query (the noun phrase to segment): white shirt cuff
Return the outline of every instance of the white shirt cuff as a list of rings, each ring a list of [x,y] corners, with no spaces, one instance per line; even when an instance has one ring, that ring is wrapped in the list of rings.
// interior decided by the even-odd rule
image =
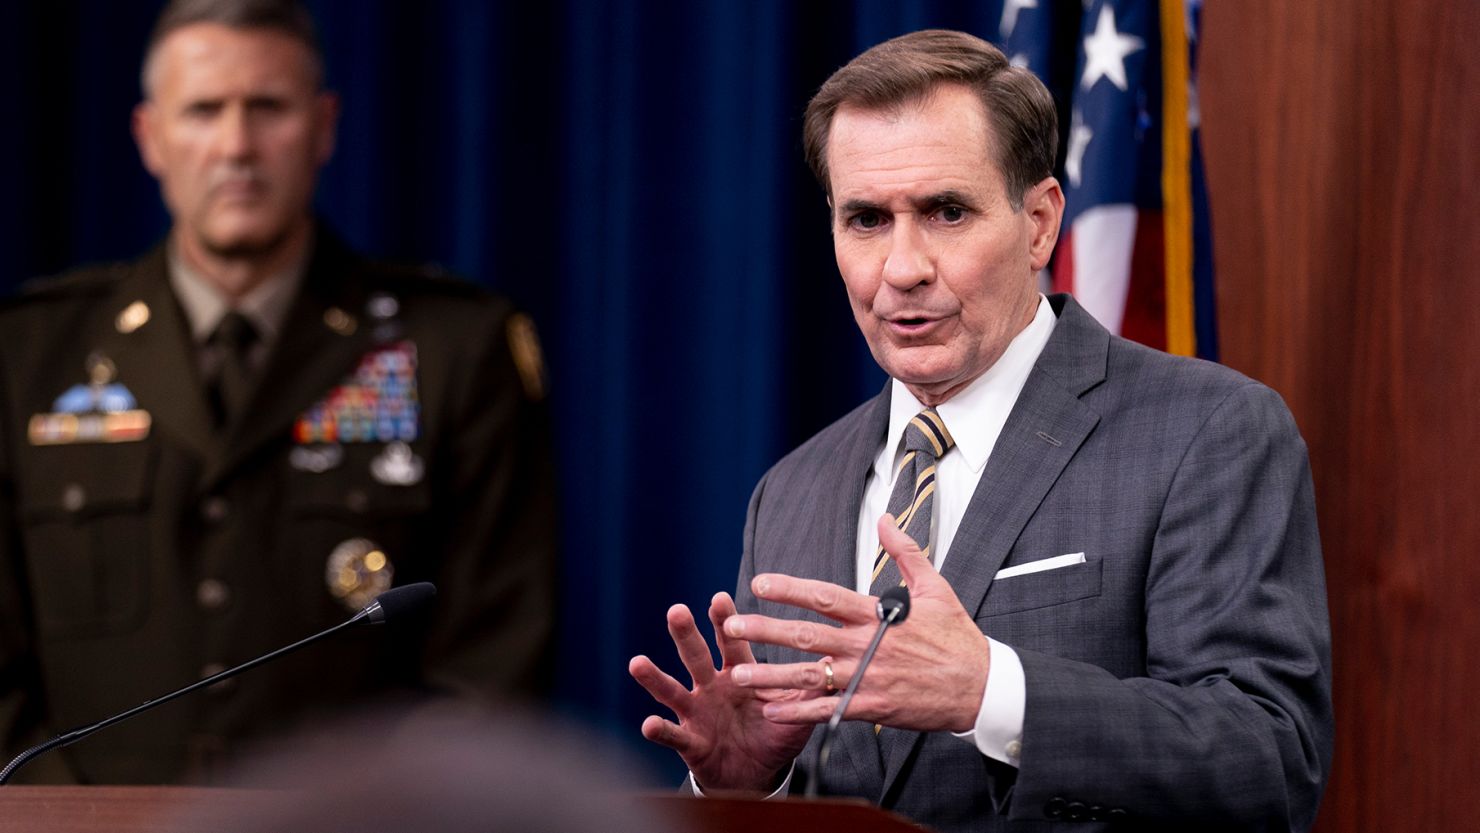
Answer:
[[[952,734],[976,746],[981,753],[993,759],[1014,767],[1019,767],[1026,697],[1025,675],[1020,658],[1010,646],[987,637],[989,648],[989,671],[982,702],[973,731]]]
[[[789,788],[794,772],[795,766],[795,762],[793,762],[780,786],[774,791],[761,800],[770,800],[780,798],[785,798],[789,793]],[[693,793],[697,797],[705,797],[704,793],[698,784],[691,771],[689,774],[689,780]]]

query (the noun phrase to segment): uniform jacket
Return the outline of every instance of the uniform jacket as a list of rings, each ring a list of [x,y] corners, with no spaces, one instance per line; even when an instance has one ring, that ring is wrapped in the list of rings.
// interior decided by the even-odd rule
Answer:
[[[1302,829],[1311,825],[1329,767],[1332,740],[1328,618],[1306,447],[1281,399],[1267,388],[1218,365],[1169,356],[1110,335],[1067,296],[1054,296],[1057,324],[992,451],[942,571],[983,632],[1013,647],[1023,660],[1027,695],[1020,770],[995,761],[948,733],[919,733],[845,722],[822,779],[822,792],[861,796],[942,831],[1091,829],[1125,820],[1131,829]],[[866,476],[888,430],[888,388],[783,459],[758,484],[750,506],[737,599],[741,611],[796,618],[797,609],[755,600],[748,583],[757,572],[780,572],[853,586],[856,529]],[[1083,564],[993,580],[1002,568],[1082,551]],[[757,646],[762,661],[799,662],[817,658],[791,649]],[[799,761],[792,791],[812,777],[816,735]]]
[[[85,724],[345,620],[353,607],[328,591],[337,574],[330,557],[345,543],[385,555],[396,583],[435,581],[440,593],[428,618],[388,632],[362,627],[103,732],[34,767],[51,778],[114,783],[210,779],[216,764],[266,738],[303,728],[365,700],[393,694],[451,692],[480,698],[535,695],[546,688],[555,598],[554,491],[547,422],[526,355],[523,382],[510,345],[531,349],[532,337],[506,303],[466,283],[362,260],[325,232],[320,234],[303,284],[242,417],[216,431],[184,318],[169,288],[163,247],[137,263],[87,270],[42,283],[0,310],[0,735],[7,759],[34,740]],[[304,414],[355,387],[345,384],[386,356],[412,359],[416,389],[396,392],[411,409],[415,434],[396,477],[373,474],[391,444],[380,440],[309,446],[318,460],[303,458]],[[63,392],[88,380],[100,359],[151,423],[142,440],[39,443],[35,415],[56,415]]]

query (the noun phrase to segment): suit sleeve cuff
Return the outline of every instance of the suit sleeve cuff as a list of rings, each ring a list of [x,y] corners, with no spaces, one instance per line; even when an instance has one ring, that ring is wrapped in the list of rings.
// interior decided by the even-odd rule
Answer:
[[[795,770],[795,761],[788,769],[786,776],[776,790],[766,796],[761,800],[770,800],[788,797],[790,784]],[[705,797],[705,794],[698,784],[696,779],[690,771],[688,780],[693,792],[696,797]]]
[[[1012,648],[988,637],[989,655],[989,671],[982,702],[973,731],[952,734],[977,747],[980,752],[988,757],[1014,767],[1019,767],[1026,697],[1025,675],[1020,658]]]

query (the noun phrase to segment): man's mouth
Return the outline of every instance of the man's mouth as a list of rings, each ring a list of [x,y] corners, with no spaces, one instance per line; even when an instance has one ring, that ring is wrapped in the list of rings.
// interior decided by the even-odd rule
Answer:
[[[934,316],[920,315],[891,316],[886,321],[888,328],[898,335],[908,337],[916,337],[924,335],[931,331],[942,319]]]
[[[219,199],[230,201],[255,199],[261,196],[264,190],[262,183],[258,180],[244,178],[224,181],[218,184],[214,189],[214,195]]]

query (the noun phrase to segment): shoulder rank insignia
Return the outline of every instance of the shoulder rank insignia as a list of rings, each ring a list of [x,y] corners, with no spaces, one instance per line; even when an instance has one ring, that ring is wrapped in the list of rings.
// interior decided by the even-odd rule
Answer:
[[[52,412],[34,414],[29,421],[28,435],[29,443],[36,446],[90,443],[119,443],[140,441],[148,436],[152,422],[151,414],[138,408],[135,398],[124,385],[116,381],[116,369],[112,361],[105,356],[94,353],[87,358],[89,383],[71,386],[53,403]]]
[[[354,371],[324,397],[300,414],[294,426],[294,439],[297,444],[326,443],[411,442],[419,437],[419,406],[416,377],[417,353],[415,344],[408,339],[379,347],[366,354]]]

